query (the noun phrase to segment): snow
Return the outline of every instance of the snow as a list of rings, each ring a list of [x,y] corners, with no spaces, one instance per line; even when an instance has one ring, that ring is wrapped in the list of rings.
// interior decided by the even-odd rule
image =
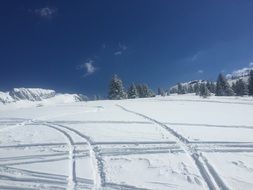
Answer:
[[[205,99],[191,95],[177,95],[171,96],[129,100],[108,101],[75,102],[75,96],[68,94],[61,94],[38,102],[25,100],[0,105],[0,189],[137,189],[152,189],[156,190],[177,189],[253,189],[253,101],[252,97],[212,97]]]
[[[87,96],[80,94],[65,94],[57,93],[53,90],[37,88],[15,88],[8,92],[0,92],[0,104],[13,103],[11,104],[15,103],[19,105],[27,106],[27,104],[34,104],[33,102],[37,103],[37,106],[43,106],[44,104],[48,105],[49,104],[70,103],[82,101],[86,101],[88,99]]]

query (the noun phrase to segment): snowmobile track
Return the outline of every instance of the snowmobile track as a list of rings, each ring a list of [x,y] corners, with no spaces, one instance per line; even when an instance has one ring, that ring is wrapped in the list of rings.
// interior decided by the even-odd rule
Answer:
[[[158,121],[145,115],[128,109],[120,105],[116,104],[116,106],[129,113],[135,114],[136,115],[153,122],[163,128],[175,137],[178,141],[178,143],[185,152],[185,153],[189,155],[197,167],[202,177],[205,181],[207,186],[210,190],[219,189],[223,190],[227,190],[229,189],[227,186],[212,166],[208,162],[206,158],[193,147],[189,144],[190,142],[186,138],[179,134],[171,128],[166,125],[165,124]]]
[[[76,167],[75,152],[75,148],[74,141],[70,135],[65,131],[61,129],[58,127],[44,123],[43,125],[54,129],[60,132],[64,135],[68,142],[69,156],[69,168],[70,166],[69,172],[68,185],[67,189],[72,190],[70,189],[75,189],[76,181]]]
[[[94,174],[94,185],[96,189],[101,189],[101,187],[104,187],[106,182],[105,180],[105,176],[104,167],[103,161],[99,153],[98,149],[94,144],[90,137],[87,136],[72,128],[62,125],[54,123],[48,122],[46,123],[50,125],[53,125],[51,124],[58,126],[59,128],[63,128],[68,130],[76,134],[85,140],[88,144],[90,150],[90,154],[91,162],[93,168]]]

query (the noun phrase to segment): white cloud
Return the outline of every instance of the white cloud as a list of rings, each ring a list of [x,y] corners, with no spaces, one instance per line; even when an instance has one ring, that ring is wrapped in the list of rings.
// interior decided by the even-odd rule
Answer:
[[[85,72],[83,76],[85,77],[95,73],[95,71],[98,69],[94,66],[94,62],[93,60],[89,60],[83,64],[79,65],[78,68],[78,69],[83,70],[85,71],[83,72]]]
[[[193,62],[197,60],[198,60],[198,59],[202,53],[200,50],[199,52],[198,52],[191,57],[191,61]]]
[[[114,53],[115,56],[118,56],[123,54],[123,52],[127,50],[127,46],[121,43],[119,43],[117,49],[119,49],[115,52]]]
[[[122,55],[122,51],[118,51],[113,54],[117,56],[118,55]]]
[[[202,70],[198,70],[199,75],[200,74],[203,74],[204,71]]]
[[[249,62],[249,67],[252,67],[253,69],[253,62],[251,62],[250,64]]]
[[[35,9],[35,14],[41,17],[46,18],[50,18],[57,13],[57,9],[56,8],[44,7],[45,8]]]

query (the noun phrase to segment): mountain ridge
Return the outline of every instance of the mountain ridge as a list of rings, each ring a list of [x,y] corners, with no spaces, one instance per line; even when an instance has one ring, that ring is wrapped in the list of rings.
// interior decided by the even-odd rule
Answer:
[[[88,97],[84,95],[80,94],[74,94],[58,93],[57,94],[55,90],[48,89],[38,88],[13,88],[12,90],[5,92],[0,91],[0,102],[4,104],[9,103],[16,102],[24,100],[33,102],[38,101],[38,102],[43,100],[50,99],[55,97],[64,96],[64,95],[67,96],[70,101],[73,100],[73,102],[86,101],[88,100]]]

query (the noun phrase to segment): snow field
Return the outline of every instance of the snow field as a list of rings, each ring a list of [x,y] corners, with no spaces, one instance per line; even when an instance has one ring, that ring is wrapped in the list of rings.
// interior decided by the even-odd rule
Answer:
[[[0,107],[0,189],[150,189],[252,189],[253,185],[251,181],[253,173],[253,120],[251,116],[253,112],[252,98],[222,98],[212,97],[208,99],[201,99],[197,97],[186,95],[143,99],[115,101],[98,101],[83,103],[61,103],[45,104],[39,107],[33,104],[20,105],[16,107],[11,104]]]

